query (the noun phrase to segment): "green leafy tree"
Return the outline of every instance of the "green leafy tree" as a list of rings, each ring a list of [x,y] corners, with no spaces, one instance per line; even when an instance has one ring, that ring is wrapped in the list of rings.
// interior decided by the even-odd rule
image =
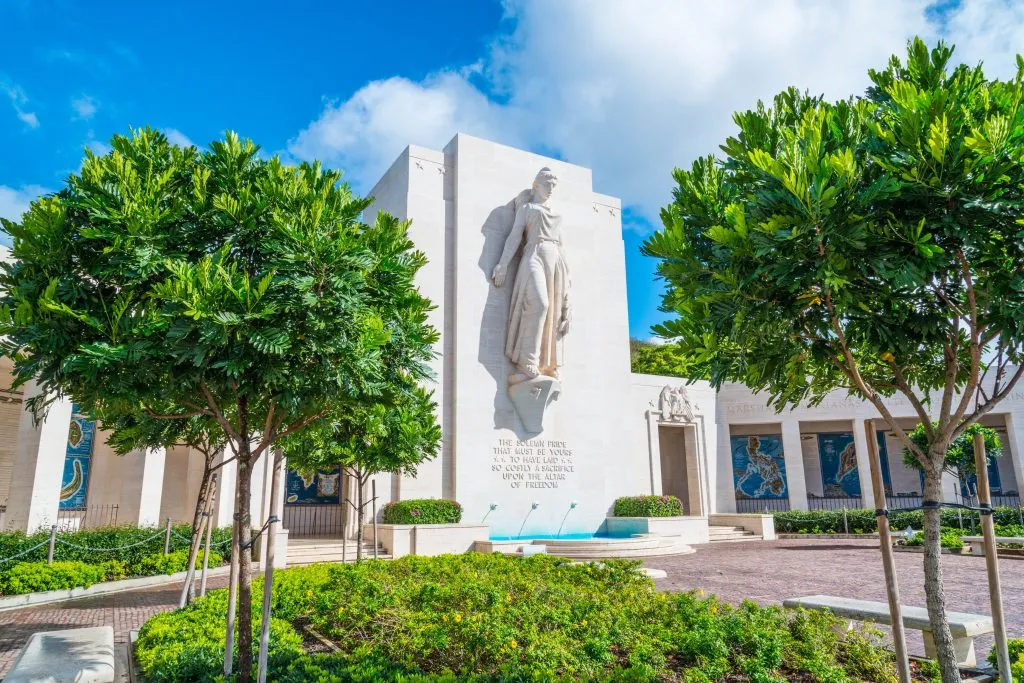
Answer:
[[[281,438],[298,432],[334,410],[413,390],[425,376],[436,333],[425,321],[430,305],[416,290],[413,277],[426,260],[409,242],[407,224],[381,212],[369,226],[359,220],[370,201],[354,196],[337,173],[314,165],[285,166],[277,157],[261,158],[257,146],[230,133],[203,151],[171,145],[162,134],[146,128],[111,140],[112,151],[100,157],[88,152],[80,173],[71,175],[58,194],[35,201],[20,223],[2,222],[13,238],[13,262],[2,267],[4,333],[19,385],[33,378],[43,392],[29,401],[31,410],[41,410],[58,395],[70,396],[96,414],[109,415],[105,407],[141,406],[151,418],[178,421],[199,416],[217,422],[237,465],[236,534],[239,542],[238,627],[239,680],[251,679],[251,474],[256,461]]]
[[[363,526],[367,507],[374,502],[366,496],[366,485],[375,474],[392,473],[414,476],[419,464],[436,456],[441,443],[441,431],[436,418],[436,405],[430,392],[420,388],[402,396],[398,401],[369,404],[344,411],[295,437],[283,441],[282,452],[288,459],[290,467],[305,470],[317,470],[340,466],[353,479],[355,500],[345,499],[356,513],[357,525],[357,560],[362,558]]]
[[[696,370],[686,352],[675,344],[671,342],[660,344],[631,339],[630,344],[631,368],[632,372],[662,376],[679,377],[690,379],[703,379],[699,375],[695,375]]]
[[[789,89],[776,97],[773,104],[734,115],[739,132],[723,144],[723,159],[700,158],[687,170],[675,170],[674,201],[662,211],[664,228],[645,243],[643,252],[660,260],[659,273],[668,283],[663,306],[678,316],[653,329],[659,336],[676,339],[696,369],[718,386],[733,380],[765,393],[776,408],[819,402],[830,392],[844,389],[869,401],[925,471],[925,499],[941,501],[941,477],[950,445],[1009,394],[1021,379],[1024,318],[1022,199],[1024,156],[1023,59],[1012,81],[989,80],[980,66],[952,65],[952,49],[941,43],[931,51],[917,38],[909,43],[906,61],[893,56],[886,68],[869,73],[872,85],[866,96],[833,103]],[[925,589],[944,682],[959,680],[945,609],[940,552],[939,509],[925,512]],[[900,393],[912,403],[926,434],[926,446],[916,444],[894,419],[882,398]]]
[[[970,426],[949,444],[945,457],[944,471],[958,478],[961,484],[965,484],[970,477],[977,474],[973,441],[975,434],[981,434],[985,445],[987,462],[991,465],[1002,455],[1002,444],[995,430],[976,423]],[[923,451],[928,449],[928,432],[923,424],[920,424],[907,434],[911,441]],[[907,448],[903,448],[903,463],[909,468],[921,470],[922,466],[917,456]]]

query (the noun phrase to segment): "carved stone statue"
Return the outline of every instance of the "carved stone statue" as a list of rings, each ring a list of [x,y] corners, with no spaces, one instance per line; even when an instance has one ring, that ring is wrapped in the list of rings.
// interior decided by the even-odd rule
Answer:
[[[690,401],[686,388],[682,384],[674,388],[666,385],[662,390],[659,396],[659,410],[663,421],[678,422],[694,422],[693,406]]]
[[[500,258],[492,272],[493,284],[500,288],[505,284],[510,263],[522,246],[522,255],[513,280],[504,352],[516,369],[508,378],[510,397],[525,427],[532,432],[541,432],[544,408],[560,394],[559,368],[562,364],[562,339],[569,329],[571,314],[568,296],[570,276],[562,245],[561,227],[562,217],[551,208],[550,199],[559,179],[546,167],[539,171],[531,188],[520,193],[515,200],[515,217]]]
[[[516,384],[541,375],[558,379],[558,369],[562,364],[561,339],[568,331],[571,318],[568,296],[570,276],[562,245],[561,228],[562,217],[551,209],[549,201],[557,184],[557,176],[546,166],[537,175],[532,188],[521,193],[515,200],[515,217],[500,259],[493,269],[492,279],[496,287],[502,287],[506,281],[508,265],[525,240],[523,252],[513,283],[505,347],[505,354],[518,370],[509,377],[509,384]]]

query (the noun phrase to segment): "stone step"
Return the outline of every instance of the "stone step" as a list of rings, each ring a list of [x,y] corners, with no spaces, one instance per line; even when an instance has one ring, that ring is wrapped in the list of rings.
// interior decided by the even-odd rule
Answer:
[[[341,553],[327,553],[316,555],[305,555],[297,557],[288,556],[287,567],[302,566],[320,563],[342,563],[340,562],[353,563],[357,560],[356,553],[348,553],[343,557]],[[376,559],[387,560],[393,559],[391,555],[379,551]],[[372,549],[368,552],[364,551],[362,560],[367,560],[374,559]]]
[[[574,559],[631,558],[687,554],[695,550],[675,537],[653,534],[638,534],[628,538],[615,538],[588,540],[534,540],[533,545],[544,545],[548,554]]]

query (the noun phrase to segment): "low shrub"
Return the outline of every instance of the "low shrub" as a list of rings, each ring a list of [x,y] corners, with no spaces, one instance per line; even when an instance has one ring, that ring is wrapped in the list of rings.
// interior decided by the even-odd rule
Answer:
[[[440,499],[411,499],[389,503],[384,506],[382,512],[382,522],[388,524],[456,524],[461,521],[463,512],[462,506],[455,501]]]
[[[613,511],[613,517],[664,517],[681,516],[685,514],[684,506],[678,497],[670,495],[642,495],[638,496],[621,497],[615,500]]]
[[[881,635],[868,629],[845,632],[830,614],[744,604],[738,608],[696,593],[670,595],[656,591],[652,582],[637,571],[639,562],[607,561],[602,565],[580,564],[549,556],[525,558],[470,553],[426,558],[411,555],[394,561],[314,566],[280,571],[274,590],[269,681],[302,681],[609,680],[674,680],[702,683],[723,680],[751,681],[816,680],[837,683],[860,681],[896,682],[893,655],[881,647]],[[186,609],[152,617],[141,630],[135,652],[146,680],[155,683],[219,680],[224,639],[225,590],[213,592]],[[340,648],[338,654],[304,654],[296,628],[307,624]],[[260,581],[254,580],[254,614],[259,614]]]
[[[147,681],[164,682],[222,681],[226,625],[227,591],[222,590],[213,592],[181,610],[162,614],[148,621],[140,630],[135,652],[142,673]],[[270,664],[275,669],[303,654],[301,638],[287,621],[272,616],[270,627]],[[254,598],[253,614],[253,641],[258,644],[261,625],[261,610]],[[254,597],[261,595],[262,591],[254,586]]]
[[[1010,639],[1008,642],[1009,658],[1011,663],[1011,675],[1015,683],[1024,683],[1024,639]],[[997,649],[993,647],[988,657],[988,661],[993,667],[998,667],[998,658]]]
[[[68,560],[94,563],[112,559],[120,559],[129,569],[129,574],[133,573],[131,569],[147,556],[163,550],[165,537],[161,529],[125,525],[121,526],[71,531],[59,531],[54,549],[54,560]],[[47,528],[29,536],[21,532],[0,532],[0,560],[17,554],[41,543],[44,545],[22,558],[26,562],[46,561],[48,548],[45,543],[49,537],[50,532]],[[189,524],[173,526],[170,547],[171,551],[187,549],[191,528]],[[230,548],[231,529],[227,527],[212,530],[211,542],[218,551],[227,554]]]
[[[125,565],[115,559],[101,564],[93,564],[75,561],[55,561],[51,566],[45,562],[34,562],[18,563],[0,575],[0,594],[11,595],[85,587],[107,580],[114,580],[125,576]]]
[[[188,564],[188,549],[173,552],[166,555],[159,553],[150,555],[142,559],[136,566],[137,576],[151,576],[163,574],[172,574],[186,571]],[[209,566],[214,567],[223,564],[224,560],[219,553],[211,550],[209,558]],[[201,568],[203,561],[203,553],[201,549],[195,561],[195,568]]]
[[[842,510],[800,511],[773,512],[775,528],[778,533],[844,533],[844,515]],[[859,509],[847,509],[846,514],[846,522],[850,533],[872,533],[877,532],[876,518],[873,510]],[[965,530],[980,530],[978,513],[966,510],[942,509],[942,527],[960,528],[961,522]],[[909,527],[920,530],[923,526],[923,512],[919,510],[910,511],[898,510],[889,510],[890,527],[894,530],[901,530]],[[997,525],[1011,525],[1019,523],[1019,514],[1016,508],[1001,507],[994,510],[993,519]]]
[[[970,535],[969,530],[951,529],[945,528],[941,530],[940,541],[940,547],[950,549],[961,549],[965,546],[961,536]],[[918,531],[908,538],[904,539],[902,544],[911,547],[923,547],[924,543],[924,532]]]

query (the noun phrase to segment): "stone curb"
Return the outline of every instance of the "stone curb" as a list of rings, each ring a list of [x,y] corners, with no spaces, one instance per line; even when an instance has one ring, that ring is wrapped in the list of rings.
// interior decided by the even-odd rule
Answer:
[[[181,582],[186,578],[186,571],[175,574],[133,578],[115,581],[98,583],[86,588],[75,588],[0,597],[0,612],[33,606],[79,599],[118,592],[166,585]],[[229,573],[230,565],[209,569],[207,575],[211,578]],[[197,571],[196,578],[200,577]]]

